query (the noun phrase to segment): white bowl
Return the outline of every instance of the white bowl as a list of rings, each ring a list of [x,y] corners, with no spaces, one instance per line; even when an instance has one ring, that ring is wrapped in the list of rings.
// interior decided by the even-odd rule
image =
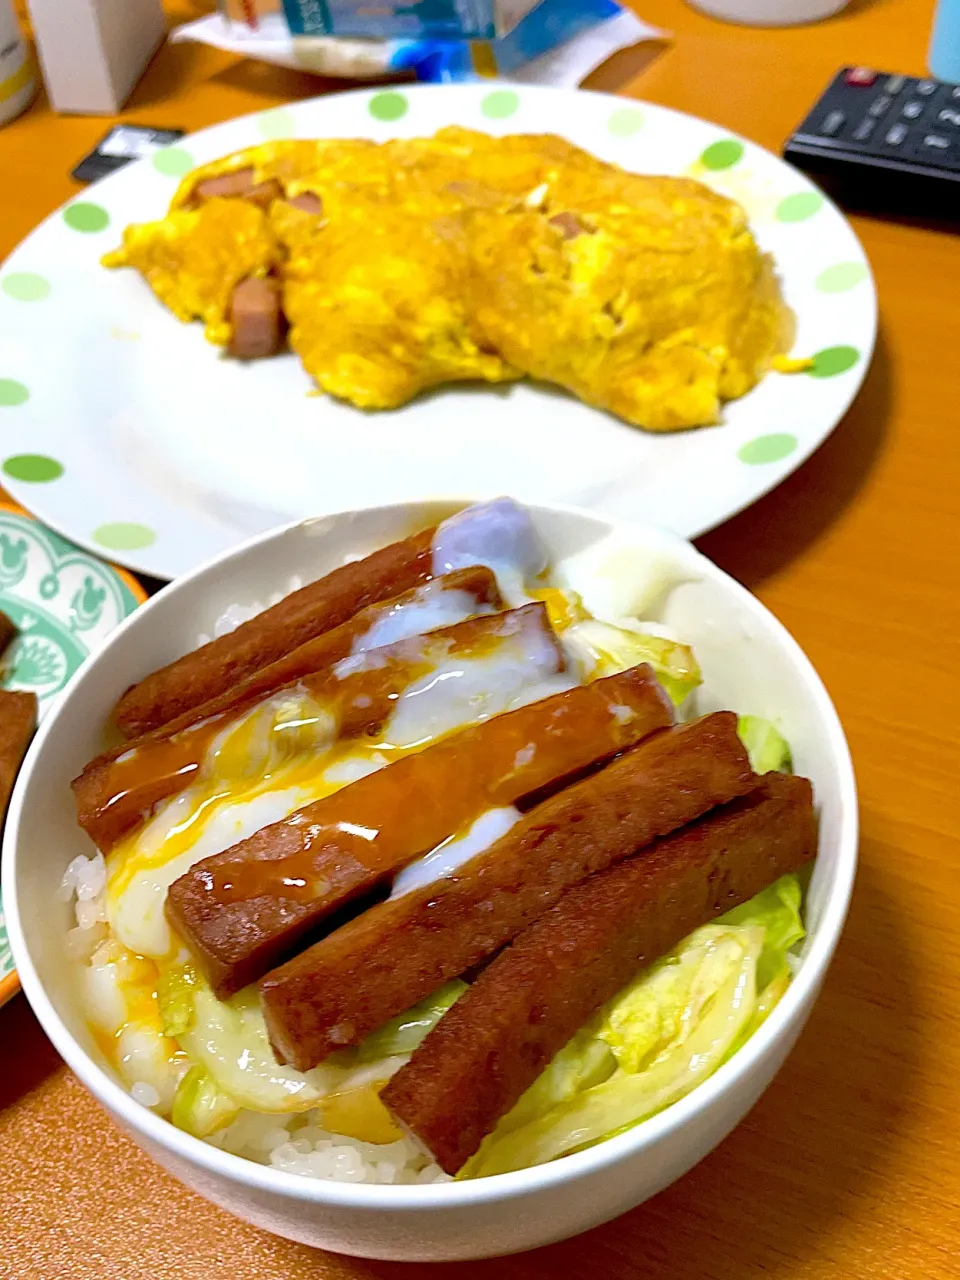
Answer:
[[[296,574],[311,580],[353,555],[370,551],[450,513],[462,501],[374,508],[295,524],[256,539],[173,583],[131,617],[78,673],[44,723],[24,763],[7,820],[2,887],[12,945],[25,992],[43,1027],[70,1067],[134,1140],[184,1183],[252,1224],[298,1241],[340,1252],[381,1259],[419,1261],[474,1259],[528,1249],[579,1233],[623,1212],[664,1188],[708,1153],[745,1115],[778,1070],[811,1011],[842,928],[856,869],[857,805],[852,763],[837,714],[818,676],[793,639],[756,599],[682,540],[654,529],[611,522],[582,511],[547,504],[529,508],[552,557],[567,555],[614,530],[636,546],[674,559],[688,580],[671,594],[663,619],[694,646],[705,676],[700,710],[723,706],[775,719],[791,743],[796,771],[813,779],[820,816],[820,844],[807,906],[809,934],[798,975],[773,1014],[733,1058],[685,1099],[625,1134],[547,1165],[471,1182],[416,1187],[356,1185],[306,1179],[226,1154],[180,1131],[131,1099],[101,1055],[84,1019],[63,941],[72,912],[55,894],[68,861],[91,846],[77,826],[69,781],[99,749],[107,711],[130,682],[186,651],[232,600],[264,600]]]

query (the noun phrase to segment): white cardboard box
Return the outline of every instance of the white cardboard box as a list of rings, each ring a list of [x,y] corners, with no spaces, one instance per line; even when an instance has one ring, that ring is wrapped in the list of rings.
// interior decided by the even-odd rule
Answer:
[[[166,25],[160,0],[28,0],[44,82],[53,108],[62,113],[113,115],[121,109],[164,35]]]

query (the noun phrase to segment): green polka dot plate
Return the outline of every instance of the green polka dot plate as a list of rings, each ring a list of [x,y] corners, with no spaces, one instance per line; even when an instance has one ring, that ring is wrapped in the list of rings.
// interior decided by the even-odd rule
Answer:
[[[348,92],[277,108],[204,130],[103,180],[40,225],[0,270],[0,482],[49,525],[84,546],[147,573],[171,578],[257,533],[298,517],[354,507],[448,494],[510,491],[522,499],[568,501],[618,517],[645,519],[694,537],[751,503],[802,463],[842,418],[864,378],[876,336],[876,300],[870,269],[855,235],[842,215],[809,181],[770,153],[711,124],[655,105],[584,92],[482,82]],[[378,140],[426,135],[450,123],[501,133],[557,132],[605,159],[640,172],[694,176],[743,204],[762,248],[773,254],[797,322],[795,354],[814,357],[809,374],[770,375],[750,395],[725,407],[722,425],[659,437],[643,433],[558,392],[524,383],[498,390],[460,386],[437,392],[395,412],[369,415],[318,395],[294,355],[240,365],[208,346],[198,325],[180,325],[133,271],[107,271],[98,264],[129,223],[162,216],[179,181],[192,166],[271,138],[365,136]]]
[[[19,634],[4,655],[0,683],[4,688],[36,693],[40,719],[87,656],[100,647],[114,628],[146,598],[142,588],[133,577],[93,557],[41,526],[19,508],[0,501],[0,609],[16,624]],[[0,1006],[19,989],[7,937],[3,908],[0,900]]]

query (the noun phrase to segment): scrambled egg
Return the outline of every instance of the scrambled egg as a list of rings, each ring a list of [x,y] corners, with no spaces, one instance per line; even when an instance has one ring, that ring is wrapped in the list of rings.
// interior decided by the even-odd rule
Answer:
[[[127,229],[122,248],[104,258],[105,265],[137,267],[162,301],[183,321],[200,318],[213,344],[232,345],[234,288],[245,279],[271,276],[280,282],[291,347],[323,391],[366,409],[397,408],[425,389],[458,380],[503,381],[528,376],[554,384],[638,427],[663,432],[717,422],[723,402],[743,396],[770,370],[797,367],[784,358],[793,340],[793,318],[783,301],[772,262],[757,246],[740,206],[693,180],[630,174],[548,134],[496,138],[450,127],[429,138],[387,141],[280,141],[250,149],[205,166],[184,179],[164,220]]]
[[[649,430],[670,430],[718,421],[721,402],[742,396],[770,369],[773,359],[788,346],[793,335],[770,259],[760,254],[740,208],[691,180],[641,177],[596,164],[564,167],[521,207],[501,212],[477,211],[468,216],[472,249],[478,268],[472,275],[472,309],[482,330],[504,357],[535,378],[561,385],[585,401]]]
[[[243,200],[215,199],[196,209],[175,209],[163,221],[127,228],[121,248],[102,259],[106,267],[132,266],[140,270],[158,298],[183,322],[202,320],[208,340],[216,345],[226,345],[231,335],[226,321],[234,288],[246,277],[268,275],[279,259],[279,246],[266,212]]]
[[[373,196],[336,193],[324,199],[324,220],[298,218],[313,225],[289,227],[285,238],[289,256],[284,275],[283,307],[290,323],[289,343],[322,390],[367,410],[399,407],[427,388],[455,381],[481,379],[492,383],[521,376],[490,345],[469,311],[464,284],[469,270],[468,247],[464,229],[454,217],[423,218],[415,207],[396,207]]]

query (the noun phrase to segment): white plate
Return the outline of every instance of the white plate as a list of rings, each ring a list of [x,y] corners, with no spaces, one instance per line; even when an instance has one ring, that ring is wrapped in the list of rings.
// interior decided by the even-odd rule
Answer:
[[[141,571],[172,578],[252,535],[301,516],[453,492],[512,493],[529,501],[555,500],[586,505],[613,518],[646,519],[690,537],[716,525],[773,487],[815,450],[842,417],[863,379],[876,336],[876,299],[867,259],[846,220],[805,178],[771,154],[702,121],[657,106],[577,91],[472,84],[345,93],[311,100],[215,126],[116,173],[49,218],[17,249],[0,273],[0,478],[33,512],[75,541]],[[194,165],[275,136],[424,136],[449,123],[504,132],[556,131],[605,159],[638,171],[695,176],[744,203],[761,245],[774,254],[798,322],[797,353],[818,355],[815,375],[770,376],[746,398],[727,406],[721,427],[666,436],[647,435],[560,393],[522,383],[504,390],[456,388],[425,397],[397,412],[369,415],[311,393],[311,382],[293,355],[243,366],[217,356],[196,325],[180,325],[133,271],[108,272],[98,265],[128,223],[162,216],[180,176]]]

